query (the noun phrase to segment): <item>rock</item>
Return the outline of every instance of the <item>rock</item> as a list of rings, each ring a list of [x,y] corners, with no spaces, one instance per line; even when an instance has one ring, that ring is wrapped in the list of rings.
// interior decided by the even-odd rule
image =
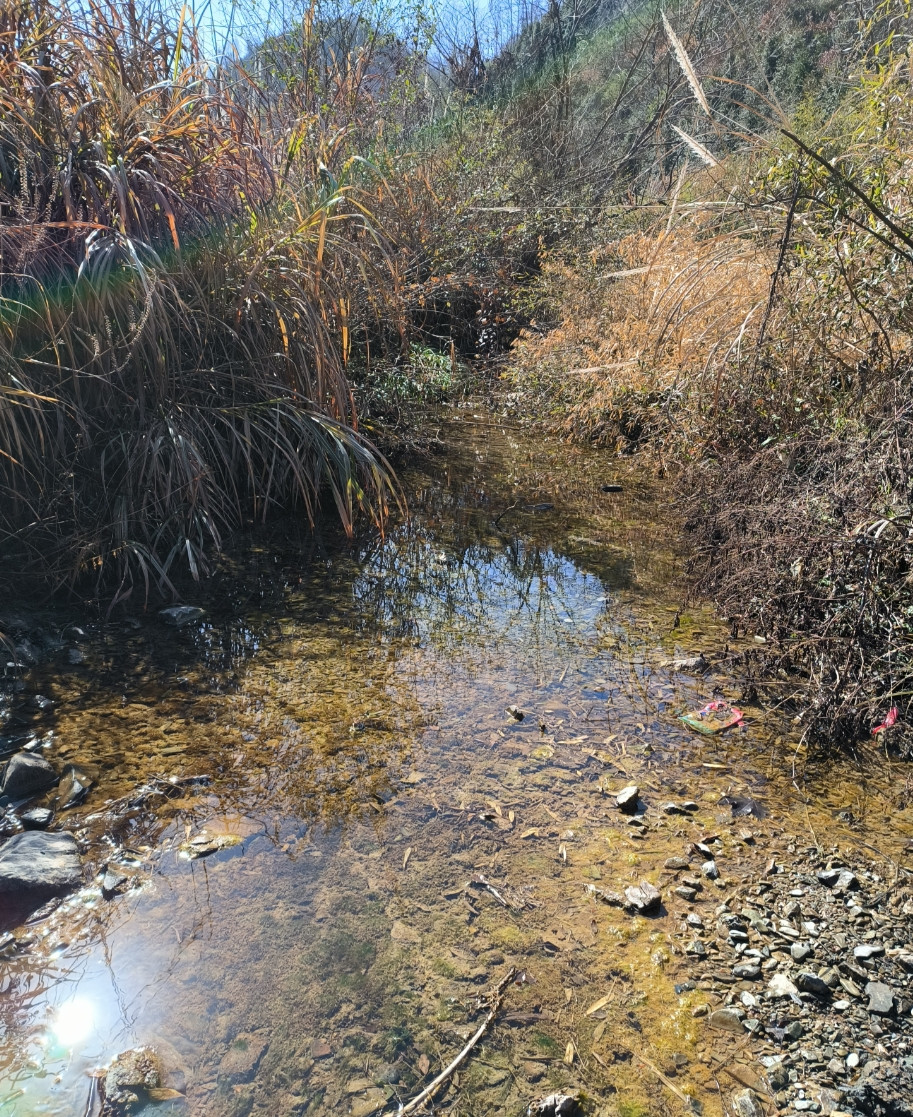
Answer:
[[[860,1055],[856,1052],[852,1052],[847,1055],[845,1062],[848,1069],[852,1070],[858,1067],[860,1063]]]
[[[129,880],[128,876],[115,868],[108,866],[104,874],[101,885],[102,893],[105,899],[111,899]]]
[[[845,869],[840,872],[836,883],[834,886],[834,891],[841,892],[854,890],[859,887],[857,877],[850,871]]]
[[[688,672],[686,671],[702,672],[706,671],[709,666],[708,662],[702,654],[696,656],[679,658],[668,661],[667,665],[676,671]]]
[[[612,483],[609,483],[602,485],[600,491],[604,493],[619,493],[624,491],[622,484]]]
[[[817,872],[816,876],[818,881],[828,887],[833,887],[840,875],[840,870],[831,868]]]
[[[790,955],[794,961],[799,962],[805,960],[808,956],[812,954],[812,946],[802,943],[793,943],[790,948]]]
[[[538,1101],[531,1103],[527,1110],[528,1117],[572,1117],[579,1113],[579,1102],[578,1097],[569,1095],[553,1094]]]
[[[710,860],[701,864],[701,871],[703,875],[709,879],[714,880],[718,879],[719,873],[715,860]]]
[[[627,887],[624,893],[627,905],[637,913],[645,913],[656,910],[660,906],[661,900],[661,892],[647,881],[641,881],[639,887]]]
[[[108,1117],[130,1107],[134,1107],[147,1100],[149,1091],[161,1087],[161,1064],[156,1052],[151,1047],[141,1047],[118,1054],[112,1062],[105,1076],[104,1083],[105,1102],[102,1111],[103,1117]]]
[[[761,976],[761,970],[759,965],[747,963],[743,963],[734,966],[732,972],[735,977],[744,980],[754,980]]]
[[[24,828],[28,830],[42,830],[47,828],[53,819],[54,813],[51,809],[38,807],[27,810],[18,815],[19,819]]]
[[[826,1115],[832,1114],[841,1108],[842,1099],[840,1094],[833,1090],[822,1088],[818,1091],[817,1099],[820,1106],[820,1112]]]
[[[42,757],[29,752],[22,752],[13,756],[7,764],[4,776],[2,791],[12,801],[22,800],[49,789],[57,783],[57,775],[53,767]]]
[[[399,920],[394,920],[392,924],[390,933],[392,940],[398,942],[417,943],[421,941],[421,936],[419,930]]]
[[[218,1075],[233,1083],[240,1083],[251,1079],[267,1047],[267,1042],[260,1033],[241,1033],[238,1034],[219,1064]]]
[[[91,778],[74,766],[69,766],[60,781],[58,788],[58,809],[66,809],[77,805],[85,799],[93,782]]]
[[[635,785],[629,785],[620,791],[616,796],[616,804],[623,813],[633,814],[636,809],[639,796],[639,788]]]
[[[673,857],[667,859],[664,863],[664,868],[671,870],[685,870],[689,868],[689,863],[687,859],[682,857]]]
[[[670,801],[660,805],[659,809],[663,813],[669,815],[678,815],[686,813],[677,803]]]
[[[206,614],[202,608],[194,606],[179,605],[166,608],[159,611],[160,618],[167,624],[176,628],[181,628],[194,621],[202,618]]]
[[[707,952],[704,944],[700,939],[696,939],[685,947],[685,953],[697,957],[706,957]]]
[[[755,1094],[749,1088],[732,1095],[731,1108],[735,1117],[764,1117],[764,1111],[760,1106]]]
[[[784,1029],[786,1034],[792,1041],[798,1041],[804,1033],[804,1027],[800,1021],[793,1021]]]
[[[82,867],[75,838],[67,833],[46,833],[38,831],[25,831],[7,840],[0,849],[0,893],[36,891],[55,892],[63,891],[79,883],[82,878]]]
[[[716,1028],[739,1034],[745,1032],[742,1023],[744,1015],[741,1011],[733,1008],[723,1008],[711,1012],[709,1016],[709,1023]]]
[[[885,951],[882,944],[862,944],[854,947],[853,954],[855,959],[865,961],[883,955]]]
[[[683,885],[677,887],[673,890],[674,894],[687,902],[692,902],[696,899],[697,891],[693,888]]]
[[[545,1076],[545,1067],[541,1064],[530,1061],[522,1063],[522,1068],[527,1081],[534,1083],[539,1081]]]
[[[684,917],[687,925],[702,929],[704,926],[704,922],[700,915],[694,912],[690,912]]]
[[[808,972],[801,972],[796,979],[796,984],[799,990],[813,995],[824,1000],[831,997],[831,989],[822,979],[815,975]]]
[[[387,1092],[377,1087],[372,1087],[365,1092],[364,1098],[353,1100],[350,1111],[351,1117],[367,1117],[380,1111],[387,1104]]]
[[[506,711],[510,716],[513,719],[518,722],[523,721],[525,716],[523,711],[518,708],[517,706],[512,704],[507,707]]]
[[[772,997],[776,998],[789,997],[797,997],[798,991],[796,986],[784,973],[775,973],[768,984],[768,994]]]
[[[894,994],[891,987],[881,982],[871,981],[866,984],[865,992],[869,999],[867,1007],[869,1012],[881,1015],[889,1015],[894,1009]]]

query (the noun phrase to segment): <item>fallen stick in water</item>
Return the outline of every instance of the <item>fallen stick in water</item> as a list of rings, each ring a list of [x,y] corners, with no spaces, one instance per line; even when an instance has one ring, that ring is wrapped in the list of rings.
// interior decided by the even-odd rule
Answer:
[[[500,981],[491,995],[492,999],[491,1008],[479,1028],[452,1062],[419,1094],[411,1101],[398,1109],[397,1114],[401,1117],[416,1110],[437,1091],[437,1090],[461,1065],[486,1032],[500,1009],[508,986],[517,978],[517,971],[513,966]]]

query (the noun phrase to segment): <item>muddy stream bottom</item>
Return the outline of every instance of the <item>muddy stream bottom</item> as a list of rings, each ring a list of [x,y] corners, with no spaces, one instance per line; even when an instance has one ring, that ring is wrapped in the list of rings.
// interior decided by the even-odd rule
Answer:
[[[825,776],[804,775],[796,728],[749,704],[744,727],[717,737],[699,737],[677,718],[713,699],[740,699],[726,666],[738,647],[711,612],[683,604],[676,534],[650,481],[603,454],[546,443],[467,411],[446,422],[447,454],[403,476],[412,517],[380,539],[368,533],[355,542],[281,526],[248,542],[189,603],[205,611],[178,628],[140,610],[76,632],[71,614],[50,619],[61,646],[7,702],[5,734],[33,740],[59,772],[73,764],[93,782],[85,800],[54,818],[80,840],[87,883],[51,912],[4,911],[16,939],[0,958],[0,1115],[92,1114],[97,1070],[126,1049],[152,1044],[165,1062],[167,1090],[141,1112],[229,1116],[393,1113],[450,1062],[482,1020],[475,1002],[514,966],[529,980],[509,987],[494,1025],[435,1102],[438,1112],[519,1115],[538,1096],[582,1091],[590,1112],[627,1117],[688,1112],[692,1097],[709,1117],[724,1112],[718,1061],[746,1041],[712,1034],[702,1013],[720,1002],[699,983],[677,993],[690,974],[688,912],[711,922],[721,901],[752,888],[771,855],[800,862],[808,847],[858,849],[898,862],[913,830],[889,763],[830,766]],[[656,913],[645,917],[601,901],[593,889],[618,892],[645,880],[663,893]],[[711,840],[720,876],[701,880],[690,902],[674,890],[701,868],[690,846]],[[613,794],[632,782],[641,788],[636,815],[622,814]],[[735,818],[722,796],[749,797],[765,816]],[[159,795],[163,780],[207,777]],[[106,864],[119,880],[112,894],[100,889]],[[710,669],[672,665],[703,652]],[[695,808],[667,815],[662,804],[689,800]]]

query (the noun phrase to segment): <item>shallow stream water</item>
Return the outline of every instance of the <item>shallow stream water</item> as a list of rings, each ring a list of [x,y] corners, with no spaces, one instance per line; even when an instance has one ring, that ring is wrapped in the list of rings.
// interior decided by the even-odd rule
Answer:
[[[860,843],[897,859],[912,828],[893,795],[891,768],[832,767],[818,782],[801,782],[802,755],[786,724],[750,706],[745,729],[721,738],[696,737],[676,719],[682,711],[740,693],[721,665],[736,647],[711,611],[683,604],[675,533],[653,481],[595,451],[552,445],[467,411],[446,422],[447,453],[403,475],[411,518],[355,543],[282,525],[245,545],[197,600],[205,616],[177,630],[140,610],[92,629],[28,678],[28,689],[55,702],[35,724],[55,765],[75,764],[95,781],[86,802],[56,819],[84,841],[88,876],[116,860],[129,879],[121,893],[106,901],[96,878],[50,914],[23,926],[7,911],[20,943],[0,965],[0,1116],[91,1113],[93,1072],[120,1051],[146,1043],[159,1049],[179,1097],[143,1112],[225,1116],[393,1112],[454,1057],[479,1022],[474,1001],[515,965],[529,980],[509,987],[499,1019],[438,1101],[447,1113],[520,1115],[533,1097],[583,1089],[595,1112],[628,1117],[685,1110],[669,1081],[711,1115],[722,1111],[718,1087],[707,1064],[699,988],[681,995],[683,902],[672,896],[664,860],[717,833],[722,880],[704,889],[697,906],[706,912],[749,878],[768,841]],[[656,918],[635,917],[597,901],[586,887],[620,889],[643,878],[664,889],[664,906]],[[196,775],[211,781],[129,805],[150,779]],[[633,826],[609,794],[635,780],[647,813]],[[748,795],[765,804],[769,816],[733,821],[722,794]],[[702,651],[717,664],[707,675],[675,671],[668,660]],[[665,816],[657,807],[670,798],[697,800],[696,814]]]

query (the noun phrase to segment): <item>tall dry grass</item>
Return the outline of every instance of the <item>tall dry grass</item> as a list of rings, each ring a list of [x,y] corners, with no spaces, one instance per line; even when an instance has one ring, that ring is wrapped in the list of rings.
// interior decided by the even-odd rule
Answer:
[[[563,434],[597,440],[626,452],[641,450],[673,476],[681,513],[692,535],[694,584],[717,600],[737,632],[754,632],[766,641],[750,659],[751,686],[794,712],[811,743],[855,745],[896,706],[900,717],[888,736],[899,748],[913,749],[913,610],[909,604],[913,549],[913,396],[913,324],[908,295],[913,274],[913,213],[909,193],[911,74],[909,12],[901,5],[884,5],[872,26],[891,20],[890,37],[877,39],[837,114],[755,138],[744,152],[721,159],[715,167],[685,170],[662,205],[607,213],[585,255],[562,250],[546,266],[540,296],[542,328],[527,330],[508,375],[519,406],[531,406]],[[689,85],[706,80],[692,68]]]
[[[57,585],[92,576],[126,595],[135,584],[167,591],[177,570],[203,575],[228,531],[296,503],[311,517],[328,492],[348,530],[359,507],[382,520],[394,486],[382,457],[359,435],[346,368],[356,330],[397,331],[397,276],[366,204],[378,183],[347,146],[345,132],[308,117],[238,61],[217,68],[205,59],[193,26],[167,9],[102,0],[85,8],[75,0],[4,0],[0,7],[0,548],[9,577],[27,573]]]

